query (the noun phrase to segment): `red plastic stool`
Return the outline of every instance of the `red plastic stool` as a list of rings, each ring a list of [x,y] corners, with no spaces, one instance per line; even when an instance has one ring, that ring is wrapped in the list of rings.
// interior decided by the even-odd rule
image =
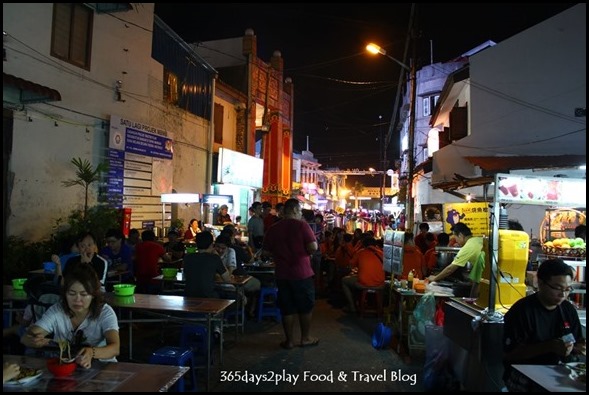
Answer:
[[[383,315],[384,286],[378,287],[365,287],[361,288],[358,305],[359,316],[363,317],[367,314],[376,314],[377,318]]]

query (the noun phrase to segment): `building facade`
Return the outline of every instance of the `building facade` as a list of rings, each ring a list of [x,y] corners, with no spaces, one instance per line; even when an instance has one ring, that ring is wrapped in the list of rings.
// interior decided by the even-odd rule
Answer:
[[[100,187],[89,189],[89,205],[97,204],[101,195],[115,200],[115,205],[132,209],[132,227],[162,226],[162,208],[159,195],[165,192],[207,193],[211,183],[213,144],[212,122],[215,70],[195,53],[155,15],[153,3],[37,3],[33,5],[6,2],[3,6],[4,46],[3,84],[4,140],[4,236],[11,235],[37,241],[48,237],[55,229],[56,221],[84,205],[84,187],[64,187],[62,182],[76,177],[71,161],[74,157],[86,160],[94,167],[100,163],[109,163],[111,167]],[[182,205],[176,208],[178,217],[186,219],[201,216],[198,207]],[[125,144],[135,137],[132,148]],[[122,140],[123,133],[130,139]],[[172,218],[168,212],[165,220]]]

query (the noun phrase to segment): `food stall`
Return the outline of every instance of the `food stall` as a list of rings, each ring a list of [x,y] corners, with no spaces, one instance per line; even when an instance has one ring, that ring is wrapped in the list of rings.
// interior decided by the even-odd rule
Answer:
[[[507,230],[507,219],[502,208],[509,204],[526,205],[540,205],[551,209],[565,207],[584,207],[586,203],[586,179],[578,179],[528,176],[507,174],[496,174],[494,182],[494,198],[489,220],[491,233],[487,244],[486,265],[480,287],[480,295],[476,301],[468,301],[458,298],[452,298],[446,303],[444,333],[452,342],[450,355],[457,377],[466,391],[500,391],[504,385],[502,378],[503,371],[502,360],[503,315],[513,303],[525,296],[528,291],[525,283],[529,249],[529,238],[525,232]],[[572,266],[585,268],[585,251],[572,251],[566,248],[552,251],[550,257],[559,256]],[[581,322],[585,323],[585,308],[579,310]],[[570,254],[577,254],[579,259],[572,261]],[[576,280],[584,282],[584,269],[583,277]]]
[[[200,203],[200,195],[193,193],[163,193],[160,198],[162,205],[162,231],[160,237],[163,238],[167,236],[166,227],[167,222],[170,223],[170,221],[166,221],[166,204],[182,203],[187,204],[196,203]]]

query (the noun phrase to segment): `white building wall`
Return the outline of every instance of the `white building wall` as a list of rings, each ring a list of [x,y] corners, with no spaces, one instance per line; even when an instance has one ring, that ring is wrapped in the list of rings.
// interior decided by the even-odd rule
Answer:
[[[434,153],[433,174],[434,182],[452,181],[455,172],[467,177],[481,176],[481,170],[466,160],[463,156],[542,155],[586,155],[586,117],[574,117],[574,108],[586,107],[586,3],[581,3],[470,58],[470,79],[459,100],[462,106],[468,100],[469,136]],[[525,231],[537,238],[546,207],[530,205],[508,205],[507,212],[509,218],[519,220]],[[555,169],[542,171],[530,170],[516,170],[511,173],[539,176],[552,176],[563,173],[572,178],[586,178],[585,171]],[[478,188],[477,196],[481,196],[482,187]],[[447,126],[447,119],[439,118],[443,123]],[[467,189],[461,189],[459,193],[468,193]]]
[[[586,107],[586,5],[582,3],[486,50],[471,57],[470,61],[469,136],[452,145],[443,148],[434,155],[434,182],[453,180],[454,172],[466,176],[481,174],[479,170],[461,158],[467,156],[525,155],[586,155],[586,117],[574,117],[575,108]]]
[[[116,13],[116,18],[108,14],[94,13],[91,70],[82,69],[50,56],[50,46],[53,4],[36,4],[3,3],[3,12],[4,46],[7,58],[3,65],[3,72],[58,90],[63,98],[59,102],[28,104],[14,111],[14,139],[9,169],[14,175],[14,186],[11,197],[11,213],[8,219],[8,234],[38,240],[49,235],[56,220],[83,206],[83,187],[64,188],[61,182],[75,177],[75,169],[69,162],[74,156],[90,160],[94,166],[105,159],[109,118],[113,114],[166,130],[174,140],[174,188],[179,192],[205,192],[206,149],[208,140],[209,122],[171,106],[162,104],[163,86],[163,66],[151,58],[154,3],[133,3],[134,10]],[[117,101],[114,88],[116,80],[122,80],[122,101]],[[96,202],[96,186],[91,188],[90,205]]]

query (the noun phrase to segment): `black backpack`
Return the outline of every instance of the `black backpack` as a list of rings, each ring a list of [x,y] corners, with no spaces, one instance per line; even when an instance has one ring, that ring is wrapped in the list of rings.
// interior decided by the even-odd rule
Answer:
[[[61,301],[62,293],[61,278],[49,281],[43,276],[32,276],[22,286],[28,297],[32,313],[32,322],[36,322],[45,312],[52,305]]]

